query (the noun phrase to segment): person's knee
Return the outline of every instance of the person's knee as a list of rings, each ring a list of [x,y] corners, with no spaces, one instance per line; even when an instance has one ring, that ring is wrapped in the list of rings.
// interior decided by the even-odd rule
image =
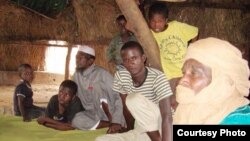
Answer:
[[[73,127],[77,129],[79,129],[78,126],[77,126],[79,122],[78,123],[78,118],[76,117],[75,116],[72,120],[71,124],[72,126]]]
[[[72,122],[71,123],[74,128],[82,130],[83,129],[81,129],[84,123],[83,118],[82,120],[83,114],[80,112],[76,114],[72,120]]]
[[[73,127],[77,129],[84,130],[95,130],[97,126],[98,126],[100,121],[97,120],[92,118],[85,114],[85,112],[80,112],[76,114],[73,119],[71,124],[72,124]]]
[[[73,127],[80,130],[89,130],[89,128],[87,128],[87,123],[83,122],[84,121],[80,118],[82,117],[77,117],[73,118],[71,125],[72,123],[72,127]]]

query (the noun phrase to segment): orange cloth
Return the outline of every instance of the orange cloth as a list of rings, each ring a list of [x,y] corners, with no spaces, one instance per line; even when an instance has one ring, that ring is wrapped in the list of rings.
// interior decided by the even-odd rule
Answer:
[[[192,90],[189,89],[182,86],[177,86],[177,95],[176,97],[179,104],[174,115],[174,124],[219,124],[227,115],[235,110],[240,107],[248,104],[250,102],[243,96],[248,96],[249,93],[250,83],[248,79],[249,77],[249,68],[246,60],[242,59],[241,52],[235,47],[229,43],[225,41],[219,39],[213,38],[207,38],[198,41],[190,45],[186,55],[185,60],[194,59],[198,61],[204,65],[210,67],[212,71],[212,80],[210,84],[195,95]]]

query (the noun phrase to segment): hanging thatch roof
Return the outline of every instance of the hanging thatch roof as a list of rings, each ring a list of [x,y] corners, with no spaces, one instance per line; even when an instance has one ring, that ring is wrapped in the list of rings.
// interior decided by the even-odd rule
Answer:
[[[72,4],[65,9],[55,20],[48,19],[22,7],[10,1],[0,0],[0,17],[1,15],[0,24],[0,38],[2,41],[17,40],[29,40],[29,41],[45,39],[61,40],[65,40],[71,43],[90,41],[103,40],[101,39],[111,38],[116,31],[114,27],[114,23],[113,21],[119,12],[118,8],[115,6],[115,2],[111,3],[108,1],[99,0],[91,1],[72,1]]]
[[[17,5],[9,0],[0,0],[0,41],[19,40],[23,40],[28,41],[45,39],[64,40],[73,43],[81,43],[85,41],[97,41],[109,39],[113,36],[116,31],[114,20],[115,18],[120,12],[114,0],[91,0],[87,1],[77,0],[73,0],[61,13],[54,21],[43,17]],[[243,0],[205,0],[207,1],[199,0],[187,0],[186,2],[178,3],[169,3],[170,7],[170,19],[175,19],[196,25],[201,29],[201,37],[204,37],[208,35],[212,35],[229,40],[229,41],[238,42],[238,40],[246,41],[245,37],[249,36],[249,28],[244,28],[249,25],[249,16],[250,2]],[[236,32],[234,36],[231,36],[231,31],[242,32],[244,33],[240,36]],[[155,0],[145,0],[145,2],[149,3]],[[232,37],[225,37],[226,36],[230,36]]]
[[[54,20],[45,17],[17,5],[9,0],[0,0],[0,58],[1,62],[0,66],[0,70],[16,70],[16,68],[19,64],[28,60],[34,60],[30,63],[37,69],[43,70],[44,62],[44,53],[47,46],[46,44],[40,44],[39,40],[63,40],[68,42],[69,46],[75,44],[90,44],[100,52],[96,61],[99,64],[109,69],[111,68],[105,60],[104,52],[113,36],[117,32],[114,21],[116,16],[120,13],[120,11],[116,4],[115,0],[71,0],[70,2]],[[248,48],[250,43],[250,14],[249,9],[250,1],[240,0],[187,0],[186,2],[178,3],[168,3],[170,11],[169,18],[171,20],[176,20],[188,23],[195,26],[199,27],[199,37],[204,38],[209,36],[213,36],[227,40],[236,45],[247,53],[249,52]],[[149,4],[155,0],[144,0],[145,4]],[[26,58],[21,52],[25,52]]]

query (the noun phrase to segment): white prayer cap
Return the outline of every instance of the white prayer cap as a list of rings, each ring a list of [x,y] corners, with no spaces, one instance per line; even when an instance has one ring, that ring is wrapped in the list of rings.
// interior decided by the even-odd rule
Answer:
[[[86,45],[75,45],[78,47],[78,51],[80,51],[86,53],[90,55],[95,56],[95,50],[92,48]]]

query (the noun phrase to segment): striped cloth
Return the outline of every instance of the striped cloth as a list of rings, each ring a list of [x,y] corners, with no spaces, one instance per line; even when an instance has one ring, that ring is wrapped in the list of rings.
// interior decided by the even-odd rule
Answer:
[[[146,67],[146,68],[148,71],[145,82],[139,87],[135,87],[133,84],[133,81],[130,74],[126,69],[120,70],[116,72],[113,84],[113,90],[122,94],[128,94],[139,93],[141,94],[156,104],[158,104],[160,100],[169,96],[173,94],[172,93],[168,80],[166,78],[165,74],[157,70],[152,68]]]

